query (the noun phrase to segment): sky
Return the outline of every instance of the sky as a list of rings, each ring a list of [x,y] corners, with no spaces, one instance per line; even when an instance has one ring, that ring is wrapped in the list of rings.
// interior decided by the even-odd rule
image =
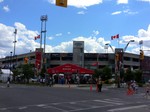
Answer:
[[[40,39],[34,40],[34,37],[40,34],[41,30],[41,16],[47,15],[48,19],[46,22],[46,53],[72,53],[73,49],[73,41],[84,41],[84,53],[113,53],[112,49],[108,46],[104,45],[108,43],[113,49],[118,48],[123,48],[125,53],[126,52],[135,54],[139,54],[139,50],[143,49],[145,55],[150,56],[150,8],[150,0],[68,0],[67,8],[58,6],[55,5],[55,0],[0,0],[0,58],[4,58],[6,56],[11,56],[10,52],[14,52],[14,43],[13,43],[15,36],[14,32],[17,28],[15,54],[16,55],[27,53],[31,51],[35,51],[35,49],[40,47]],[[119,38],[111,40],[111,36],[115,36],[115,35],[119,34]],[[130,43],[126,50],[125,48],[127,44],[131,40],[136,40]],[[138,44],[142,40],[144,44]]]

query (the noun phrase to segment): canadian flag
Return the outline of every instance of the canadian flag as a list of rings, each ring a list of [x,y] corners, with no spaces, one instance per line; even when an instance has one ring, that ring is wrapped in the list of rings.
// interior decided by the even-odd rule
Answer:
[[[111,40],[118,38],[119,38],[119,34],[113,36],[111,36]]]
[[[33,38],[36,40],[40,38],[40,35],[36,36]]]

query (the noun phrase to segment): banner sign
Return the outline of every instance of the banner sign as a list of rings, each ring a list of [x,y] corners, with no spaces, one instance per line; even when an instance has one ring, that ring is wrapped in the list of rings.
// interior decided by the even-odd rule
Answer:
[[[40,49],[36,49],[35,60],[36,58],[35,62],[35,66],[38,70],[41,69],[42,59],[42,50]]]

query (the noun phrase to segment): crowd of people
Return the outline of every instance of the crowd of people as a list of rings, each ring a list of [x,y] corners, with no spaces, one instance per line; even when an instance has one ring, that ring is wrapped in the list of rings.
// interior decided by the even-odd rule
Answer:
[[[47,78],[45,83],[50,86],[53,86],[55,83],[60,84],[96,84],[97,90],[99,92],[103,91],[102,90],[102,87],[103,83],[101,77],[95,79],[91,76],[83,76],[85,75],[80,76],[76,75],[72,76],[66,75],[67,76],[61,75],[54,75],[56,76],[51,76]],[[129,95],[133,94],[137,94],[138,92],[138,85],[135,80],[131,80],[131,81],[127,83],[127,94]],[[145,94],[146,98],[149,98],[150,96],[150,79],[145,85]],[[11,86],[10,85],[10,77],[8,77],[7,82],[7,87]]]

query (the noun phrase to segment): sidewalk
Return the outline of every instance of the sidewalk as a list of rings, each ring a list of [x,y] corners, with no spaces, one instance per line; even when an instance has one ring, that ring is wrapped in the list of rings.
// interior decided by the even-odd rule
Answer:
[[[53,87],[58,87],[67,88],[71,88],[84,89],[89,89],[89,91],[91,86],[91,89],[96,90],[96,84],[78,84],[80,85],[76,84],[69,84],[71,85],[67,84],[54,84]],[[102,88],[104,89],[113,88],[118,88],[114,85],[108,85],[104,84]]]

